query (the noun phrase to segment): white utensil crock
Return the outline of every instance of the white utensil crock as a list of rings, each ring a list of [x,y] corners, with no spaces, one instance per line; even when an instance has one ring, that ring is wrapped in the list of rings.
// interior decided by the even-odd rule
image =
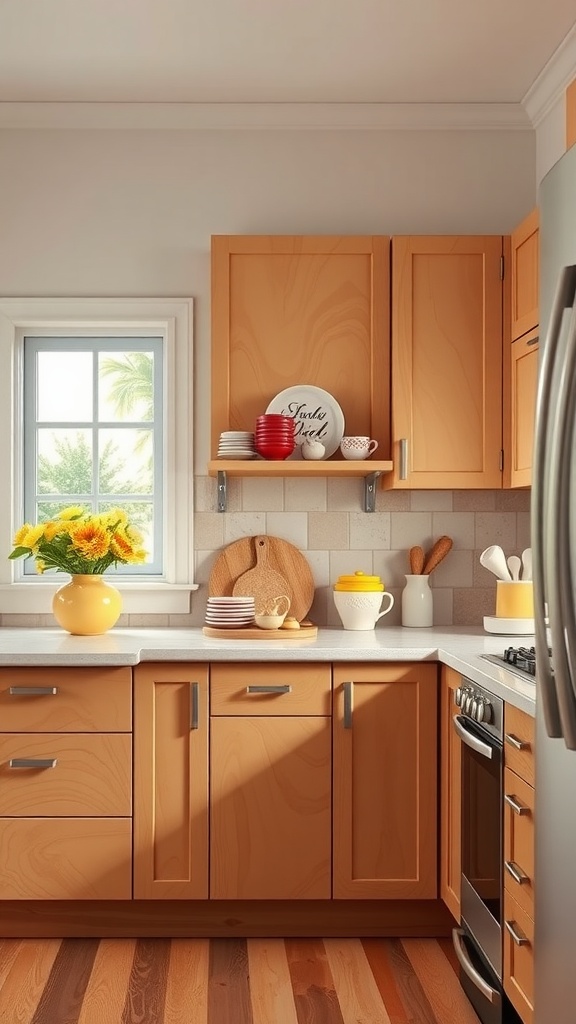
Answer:
[[[406,575],[406,585],[402,593],[402,615],[401,620],[403,626],[416,627],[428,627],[433,625],[433,601],[432,594],[429,584],[429,574],[421,575]]]

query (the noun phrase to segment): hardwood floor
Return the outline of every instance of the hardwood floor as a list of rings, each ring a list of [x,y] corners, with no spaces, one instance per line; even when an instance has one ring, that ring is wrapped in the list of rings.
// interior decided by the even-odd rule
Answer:
[[[455,959],[449,939],[231,939],[0,939],[0,1024],[478,1024],[478,1020],[459,986]]]

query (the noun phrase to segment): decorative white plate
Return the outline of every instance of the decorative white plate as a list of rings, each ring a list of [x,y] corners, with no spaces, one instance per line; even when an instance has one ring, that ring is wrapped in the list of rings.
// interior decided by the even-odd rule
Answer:
[[[333,454],[338,448],[345,429],[345,422],[342,409],[332,395],[320,388],[309,385],[298,385],[284,390],[274,397],[266,409],[266,413],[277,413],[290,416],[295,420],[295,435],[296,447],[289,459],[301,458],[300,445],[307,439],[320,441],[325,447],[324,459]]]

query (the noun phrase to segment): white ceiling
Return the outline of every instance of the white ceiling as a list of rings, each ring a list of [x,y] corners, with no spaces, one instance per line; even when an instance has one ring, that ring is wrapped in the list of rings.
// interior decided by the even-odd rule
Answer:
[[[520,103],[576,21],[575,0],[289,0],[0,0],[0,102],[255,103]]]

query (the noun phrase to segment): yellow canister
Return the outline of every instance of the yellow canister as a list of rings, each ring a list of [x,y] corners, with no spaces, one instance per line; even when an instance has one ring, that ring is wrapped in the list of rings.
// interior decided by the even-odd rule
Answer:
[[[365,574],[363,571],[359,570],[351,575],[343,575],[339,576],[334,586],[335,592],[381,592],[385,589],[382,581],[379,576]]]
[[[496,618],[534,618],[533,585],[531,580],[521,581],[504,581],[498,580],[496,598]]]

